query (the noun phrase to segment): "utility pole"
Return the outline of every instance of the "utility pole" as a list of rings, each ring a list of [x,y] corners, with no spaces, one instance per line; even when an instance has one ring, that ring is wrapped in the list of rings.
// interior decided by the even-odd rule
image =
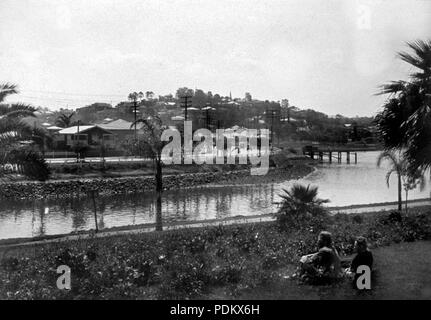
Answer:
[[[272,109],[271,112],[271,150],[273,150],[273,146],[274,142],[273,137],[273,128],[274,114]]]
[[[80,160],[80,149],[79,151],[80,145],[79,147],[80,139],[80,120],[78,120],[77,123],[77,136],[75,138],[75,144],[77,155],[77,161],[79,164]]]
[[[190,95],[183,95],[185,96],[181,96],[181,107],[184,108],[184,116],[186,122],[187,120],[187,108],[191,107],[191,100],[192,96]]]
[[[274,129],[273,131],[274,125],[274,119],[277,115],[277,110],[272,109],[270,110],[267,109],[266,114],[267,112],[267,117],[270,116],[271,122],[271,141],[271,151],[273,148],[273,141]],[[278,139],[279,141],[279,136]]]
[[[210,105],[212,104],[208,102],[206,105],[206,107],[201,110],[204,110],[205,112],[205,126],[208,130],[209,129],[211,121],[211,118],[209,112],[213,110],[216,110]]]
[[[137,138],[137,126],[136,126],[138,107],[138,98],[140,101],[142,100],[144,95],[143,94],[142,92],[136,93],[138,92],[134,92],[129,94],[128,99],[133,102],[134,123],[134,132],[135,142]]]
[[[137,128],[136,124],[137,118],[137,99],[136,94],[133,99],[133,102],[134,106],[133,104],[134,114],[134,135],[136,141],[137,138]]]

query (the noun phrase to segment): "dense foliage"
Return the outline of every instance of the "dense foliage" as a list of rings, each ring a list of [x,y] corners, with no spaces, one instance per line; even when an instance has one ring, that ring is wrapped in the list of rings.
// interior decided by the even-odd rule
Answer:
[[[283,193],[279,195],[281,200],[278,204],[278,209],[275,215],[278,225],[281,230],[285,230],[296,226],[300,229],[302,225],[310,225],[312,229],[321,228],[324,216],[328,214],[326,210],[321,205],[329,202],[329,200],[318,198],[318,187],[307,185],[295,184],[288,190],[283,188]]]
[[[431,48],[431,40],[424,41],[420,40],[407,44],[412,53],[403,52],[399,53],[399,58],[410,65],[412,70],[407,81],[403,80],[393,81],[382,86],[381,94],[387,94],[388,98],[384,105],[382,110],[376,117],[377,126],[386,148],[402,150],[406,159],[410,165],[410,171],[422,170],[431,167]]]
[[[43,146],[45,142],[47,134],[42,130],[36,128],[32,128],[24,122],[20,120],[24,117],[29,116],[33,116],[36,109],[29,105],[18,103],[6,104],[5,99],[9,96],[18,93],[17,85],[7,83],[5,84],[0,84],[0,179],[5,178],[11,178],[10,173],[16,173],[23,174],[28,177],[40,180],[45,180],[49,175],[49,170],[44,158],[37,146]]]
[[[138,299],[201,298],[210,297],[213,291],[221,290],[225,296],[235,296],[245,290],[282,281],[294,281],[281,278],[281,272],[290,266],[295,265],[301,255],[316,251],[316,236],[323,228],[333,233],[336,246],[342,255],[352,254],[355,236],[364,235],[373,247],[399,242],[431,238],[431,210],[413,210],[407,215],[397,212],[385,214],[340,215],[320,218],[318,224],[312,218],[300,228],[296,227],[281,230],[276,223],[267,223],[182,230],[56,243],[3,251],[0,269],[0,298],[17,299],[85,299],[102,299],[117,298]],[[68,291],[58,290],[56,286],[57,277],[56,268],[64,263],[72,268],[72,289]]]

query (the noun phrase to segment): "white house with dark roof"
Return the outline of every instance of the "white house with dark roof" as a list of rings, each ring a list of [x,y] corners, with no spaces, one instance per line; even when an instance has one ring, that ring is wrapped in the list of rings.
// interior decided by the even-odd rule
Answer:
[[[67,128],[61,130],[57,132],[57,136],[56,140],[58,147],[72,147],[78,144],[86,146],[99,146],[103,144],[106,147],[115,147],[115,142],[113,138],[113,133],[97,125],[82,125],[80,126],[74,126]]]
[[[134,138],[135,130],[133,123],[122,119],[118,119],[108,123],[102,124],[97,124],[101,128],[107,130],[112,133],[114,137],[114,141],[119,145],[120,145],[127,140]],[[142,128],[142,124],[137,124],[137,134],[141,134],[140,129]]]

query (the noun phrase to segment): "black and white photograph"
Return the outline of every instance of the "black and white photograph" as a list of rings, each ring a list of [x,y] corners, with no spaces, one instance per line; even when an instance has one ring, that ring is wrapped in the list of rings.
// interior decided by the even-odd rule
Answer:
[[[166,301],[159,313],[175,319],[234,319],[240,315],[247,318],[269,319],[264,301],[301,300],[431,300],[431,0],[17,0],[0,0],[0,245],[0,300],[137,300]]]

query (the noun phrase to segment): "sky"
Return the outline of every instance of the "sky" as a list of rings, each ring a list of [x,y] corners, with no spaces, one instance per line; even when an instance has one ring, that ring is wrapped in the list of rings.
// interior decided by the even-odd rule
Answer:
[[[242,98],[247,91],[256,99],[273,100],[289,99],[290,104],[302,108],[312,108],[330,115],[369,116],[377,112],[385,97],[375,96],[380,84],[391,80],[406,79],[411,68],[397,58],[396,52],[406,50],[405,41],[431,38],[431,0],[282,0],[211,0],[152,0],[0,0],[0,83],[11,82],[19,85],[20,94],[9,98],[8,102],[20,101],[53,109],[81,107],[96,102],[116,103],[127,99],[128,93],[135,91],[153,91],[156,95],[174,93],[180,87],[198,88],[207,91]]]

